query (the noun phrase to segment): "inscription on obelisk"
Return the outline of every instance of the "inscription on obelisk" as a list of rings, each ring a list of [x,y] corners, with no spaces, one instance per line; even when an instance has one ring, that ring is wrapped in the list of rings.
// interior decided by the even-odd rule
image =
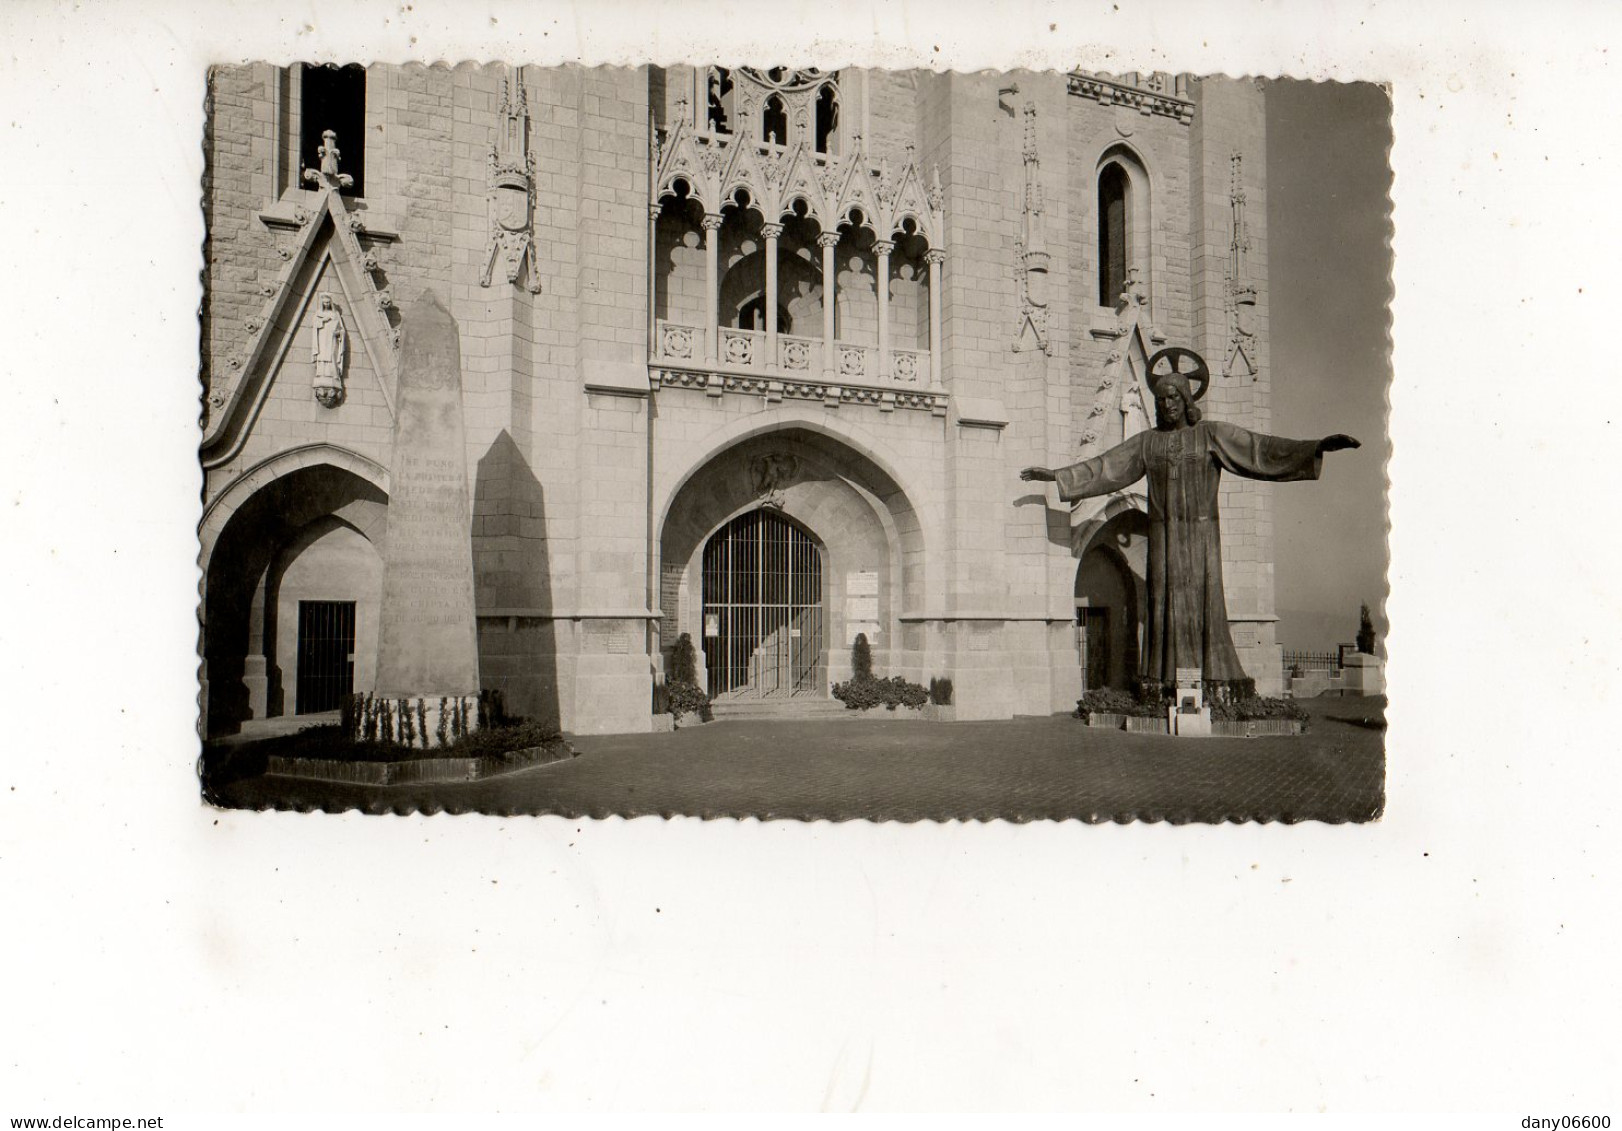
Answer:
[[[402,336],[379,633],[378,698],[439,700],[479,694],[471,537],[458,328],[452,316],[431,292],[426,291],[402,313]]]

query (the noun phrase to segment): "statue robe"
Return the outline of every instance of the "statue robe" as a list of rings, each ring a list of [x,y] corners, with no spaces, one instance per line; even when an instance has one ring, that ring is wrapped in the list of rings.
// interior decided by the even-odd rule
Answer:
[[[1225,422],[1203,421],[1174,431],[1153,430],[1137,433],[1100,456],[1057,470],[1056,477],[1061,498],[1068,502],[1123,490],[1147,475],[1149,516],[1147,645],[1141,677],[1173,684],[1177,668],[1200,668],[1207,682],[1247,678],[1232,643],[1224,595],[1218,502],[1221,471],[1225,469],[1246,478],[1277,482],[1317,479],[1322,465],[1314,441],[1298,441],[1258,434]]]

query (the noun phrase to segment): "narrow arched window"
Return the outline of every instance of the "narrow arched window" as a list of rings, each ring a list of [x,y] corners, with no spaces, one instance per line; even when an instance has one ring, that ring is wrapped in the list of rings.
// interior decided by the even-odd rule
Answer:
[[[730,120],[731,98],[733,87],[729,71],[725,68],[715,67],[710,69],[707,85],[707,121],[710,129],[714,132],[724,134],[731,133]]]
[[[834,152],[839,110],[837,97],[833,84],[827,84],[822,87],[818,95],[815,108],[815,152],[825,154]]]
[[[762,113],[762,141],[783,146],[787,141],[787,115],[782,98],[774,94],[766,100]]]
[[[1113,161],[1104,166],[1098,177],[1099,268],[1099,306],[1114,306],[1125,285],[1129,251],[1129,182],[1125,170]]]

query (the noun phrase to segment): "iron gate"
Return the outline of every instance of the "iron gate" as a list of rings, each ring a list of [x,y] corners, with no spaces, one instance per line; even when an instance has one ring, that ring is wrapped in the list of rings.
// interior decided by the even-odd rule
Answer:
[[[295,714],[315,713],[338,709],[342,699],[353,692],[353,655],[355,644],[355,601],[300,601],[298,623],[298,660]]]
[[[703,605],[704,651],[709,696],[762,697],[823,694],[825,681],[823,646],[823,576],[820,550],[811,536],[775,510],[761,509],[738,516],[713,535],[705,547],[703,559]]]

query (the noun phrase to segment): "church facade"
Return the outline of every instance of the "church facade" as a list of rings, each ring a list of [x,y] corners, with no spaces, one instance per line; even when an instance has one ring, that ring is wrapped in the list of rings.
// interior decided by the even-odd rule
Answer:
[[[850,671],[855,634],[869,637],[876,674],[951,681],[959,720],[1066,711],[1086,687],[1131,685],[1142,643],[1147,523],[1142,486],[1068,507],[1019,469],[1073,463],[1154,424],[1145,363],[1163,344],[1194,348],[1211,367],[1206,413],[1262,432],[1270,429],[1264,90],[1254,82],[1156,74],[944,74],[848,69],[249,66],[212,71],[206,147],[202,572],[203,711],[209,733],[227,733],[252,720],[321,712],[377,684],[404,308],[426,290],[451,314],[459,333],[478,684],[501,691],[509,709],[581,733],[645,731],[677,637],[691,635],[704,686],[715,699],[823,699]],[[1262,692],[1278,691],[1270,486],[1230,477],[1222,486],[1223,574],[1234,645]]]

